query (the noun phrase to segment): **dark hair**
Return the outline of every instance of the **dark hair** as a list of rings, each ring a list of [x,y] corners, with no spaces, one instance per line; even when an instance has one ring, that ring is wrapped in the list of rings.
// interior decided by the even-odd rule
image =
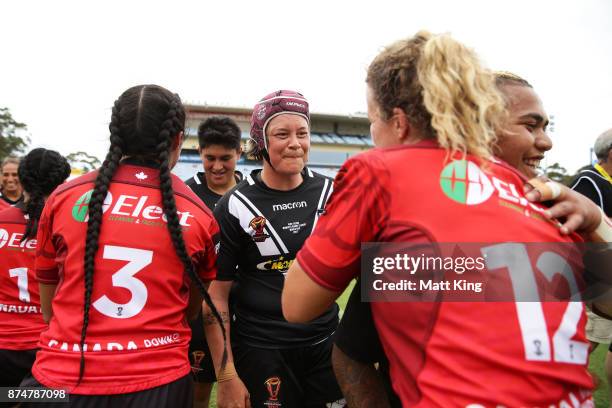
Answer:
[[[65,158],[55,151],[42,148],[36,148],[29,152],[20,162],[18,169],[18,176],[24,189],[28,194],[28,199],[25,203],[25,212],[28,216],[26,229],[21,241],[36,235],[39,220],[47,196],[51,194],[56,187],[65,181],[70,174],[70,166]]]
[[[221,116],[214,116],[208,118],[198,126],[198,136],[199,146],[203,149],[211,145],[220,145],[226,148],[239,150],[241,146],[241,130],[232,118]]]
[[[185,112],[179,96],[162,87],[155,85],[140,85],[128,89],[116,100],[112,109],[111,121],[109,125],[111,146],[97,176],[89,204],[89,213],[84,260],[84,278],[85,282],[84,313],[80,344],[81,359],[78,384],[83,379],[85,362],[83,350],[87,331],[95,265],[95,256],[98,250],[100,230],[102,222],[102,205],[109,189],[109,185],[122,157],[127,156],[154,159],[159,162],[159,177],[163,211],[167,219],[167,226],[177,255],[183,264],[184,270],[198,287],[205,301],[220,324],[224,340],[226,336],[220,315],[211,300],[202,281],[196,272],[186,249],[176,207],[169,164],[169,156],[173,139],[185,127]],[[223,366],[227,358],[224,350]]]

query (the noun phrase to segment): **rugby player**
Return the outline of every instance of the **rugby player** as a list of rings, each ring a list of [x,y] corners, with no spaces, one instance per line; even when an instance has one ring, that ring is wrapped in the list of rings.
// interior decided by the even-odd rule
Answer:
[[[0,374],[0,387],[14,387],[19,385],[25,376],[29,373],[35,358],[39,335],[46,327],[40,308],[39,290],[36,282],[34,269],[36,246],[36,235],[40,216],[46,199],[57,186],[64,182],[70,173],[70,167],[65,158],[55,151],[38,148],[32,150],[22,159],[18,169],[19,178],[24,189],[25,200],[0,212],[0,299]]]
[[[474,53],[448,36],[421,32],[413,37],[390,45],[375,58],[368,70],[368,111],[373,139],[378,148],[349,160],[336,177],[335,191],[316,229],[298,255],[288,274],[282,298],[283,312],[288,321],[305,322],[322,312],[360,272],[360,242],[488,242],[491,256],[486,262],[495,262],[495,251],[515,250],[520,258],[523,247],[507,247],[503,242],[574,242],[580,238],[568,234],[567,222],[560,235],[558,227],[547,219],[550,214],[542,207],[528,206],[542,216],[530,217],[531,211],[517,211],[514,201],[528,205],[524,197],[511,197],[512,205],[504,205],[502,194],[496,190],[491,191],[492,198],[470,205],[441,189],[440,177],[444,169],[465,166],[472,173],[494,177],[496,185],[522,186],[525,180],[516,170],[494,159],[491,145],[504,121],[504,102],[495,88],[495,76],[481,67]],[[425,302],[371,303],[372,313],[389,363],[393,387],[403,406],[564,406],[570,404],[592,404],[592,381],[587,369],[588,344],[584,336],[583,304],[579,302],[522,303],[532,309],[526,313],[517,303]],[[409,183],[401,180],[402,174],[420,174]],[[592,229],[602,220],[588,219],[588,229]],[[548,332],[558,333],[553,346]],[[536,337],[529,327],[539,327]],[[559,326],[562,319],[573,324]]]
[[[39,225],[36,273],[41,289],[40,296],[43,315],[50,325],[41,335],[40,348],[30,376],[21,385],[68,389],[71,404],[78,406],[148,407],[187,407],[193,404],[193,386],[187,354],[191,332],[187,318],[196,316],[202,300],[210,301],[203,283],[215,277],[215,237],[218,233],[218,226],[210,211],[185,184],[169,172],[178,160],[185,121],[185,111],[178,96],[157,85],[143,85],[128,88],[113,105],[110,126],[110,149],[100,169],[75,179],[55,190],[46,203]],[[220,318],[211,303],[213,314]],[[37,408],[48,403],[36,403]]]
[[[332,180],[313,172],[306,166],[310,144],[308,101],[298,92],[281,90],[267,95],[254,106],[251,122],[251,136],[246,154],[263,161],[263,169],[254,171],[219,201],[214,213],[220,225],[221,235],[217,279],[211,283],[210,293],[229,330],[228,313],[228,296],[234,280],[240,282],[235,298],[235,320],[231,325],[232,354],[229,359],[238,371],[219,370],[223,341],[218,327],[212,324],[211,315],[206,313],[204,319],[206,334],[217,370],[218,386],[218,407],[324,407],[328,404],[344,405],[331,366],[331,335],[338,324],[338,307],[334,304],[326,308],[309,324],[290,324],[283,318],[280,300],[285,274],[296,254],[316,224],[332,189]]]
[[[185,182],[207,206],[212,211],[221,197],[242,179],[242,174],[236,170],[236,164],[240,157],[242,151],[241,144],[241,131],[237,124],[229,117],[214,117],[207,118],[198,128],[198,152],[202,161],[204,172],[198,172]],[[202,315],[201,310],[197,318],[190,323],[192,331],[192,337],[189,348],[189,356],[195,380],[194,395],[194,407],[208,408],[212,384],[216,381],[213,363],[204,332]]]

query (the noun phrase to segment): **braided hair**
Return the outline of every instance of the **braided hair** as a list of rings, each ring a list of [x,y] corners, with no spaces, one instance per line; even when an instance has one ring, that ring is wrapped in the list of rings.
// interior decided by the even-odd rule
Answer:
[[[24,189],[28,194],[28,198],[25,202],[25,212],[28,217],[26,229],[21,241],[25,240],[36,235],[38,227],[38,222],[45,203],[46,197],[50,195],[56,187],[65,181],[70,174],[70,166],[65,158],[55,151],[42,148],[36,148],[29,152],[20,162],[18,169],[18,175],[21,183]]]
[[[129,88],[114,103],[109,126],[110,134],[110,148],[97,176],[88,207],[89,215],[84,260],[84,275],[85,286],[83,320],[80,343],[81,358],[77,386],[83,378],[85,366],[84,348],[87,331],[93,286],[93,277],[95,269],[95,256],[98,250],[103,211],[102,207],[113,176],[119,165],[122,156],[126,156],[156,159],[159,163],[160,177],[160,188],[162,195],[162,207],[167,220],[167,226],[176,253],[183,265],[185,271],[197,286],[210,309],[220,324],[225,344],[226,334],[221,317],[213,303],[202,281],[196,272],[191,259],[188,255],[179,222],[172,184],[170,160],[170,152],[173,140],[185,127],[185,113],[180,98],[166,89],[156,85],[143,85]],[[222,368],[227,360],[227,350],[224,348]]]

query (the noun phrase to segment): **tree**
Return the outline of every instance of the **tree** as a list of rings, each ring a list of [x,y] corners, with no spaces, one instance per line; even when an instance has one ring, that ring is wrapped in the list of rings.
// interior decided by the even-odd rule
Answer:
[[[17,155],[24,152],[26,147],[30,142],[28,135],[20,135],[20,133],[25,132],[27,126],[23,123],[21,123],[14,120],[8,108],[0,108],[0,161],[8,156]]]
[[[568,174],[567,170],[558,163],[556,162],[551,165],[546,167],[544,170],[545,174],[551,179],[561,183],[567,185],[572,181],[573,176]]]
[[[100,160],[96,157],[88,154],[85,152],[79,151],[72,153],[68,154],[66,157],[72,168],[81,170],[84,174],[99,167],[101,164]]]

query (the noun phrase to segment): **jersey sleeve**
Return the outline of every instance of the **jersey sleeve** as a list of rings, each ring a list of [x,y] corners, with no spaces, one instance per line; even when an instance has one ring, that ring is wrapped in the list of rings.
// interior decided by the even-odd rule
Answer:
[[[35,264],[35,268],[37,280],[41,283],[48,284],[57,284],[59,281],[59,268],[56,262],[56,249],[53,242],[52,229],[52,218],[53,199],[49,198],[46,203],[42,212],[39,222],[37,236],[37,248]]]
[[[576,182],[571,188],[576,191],[588,198],[601,208],[603,208],[603,204],[601,195],[599,194],[595,183],[589,177],[583,176],[578,178]]]
[[[236,279],[236,272],[240,251],[241,232],[238,219],[229,213],[229,200],[227,196],[219,201],[213,212],[219,226],[219,238],[217,262],[217,280],[226,281],[231,281]]]
[[[375,241],[379,232],[386,222],[390,199],[388,192],[384,187],[389,181],[388,171],[378,156],[360,155],[345,162],[334,181],[334,191],[325,208],[325,212],[319,219],[314,232],[307,240],[297,256],[298,263],[308,275],[321,286],[334,291],[342,291],[354,277],[358,276],[360,269],[360,259],[361,243]]]
[[[207,230],[204,248],[193,255],[192,260],[196,266],[197,272],[200,278],[205,282],[210,281],[215,279],[217,275],[216,263],[217,257],[217,253],[219,246],[219,228],[216,220],[212,218]]]
[[[349,298],[346,305],[345,310],[339,325],[334,335],[334,342],[347,356],[362,363],[371,364],[381,361],[386,358],[375,327],[373,322],[370,304],[365,302],[361,302],[361,291],[360,282],[358,281]]]

